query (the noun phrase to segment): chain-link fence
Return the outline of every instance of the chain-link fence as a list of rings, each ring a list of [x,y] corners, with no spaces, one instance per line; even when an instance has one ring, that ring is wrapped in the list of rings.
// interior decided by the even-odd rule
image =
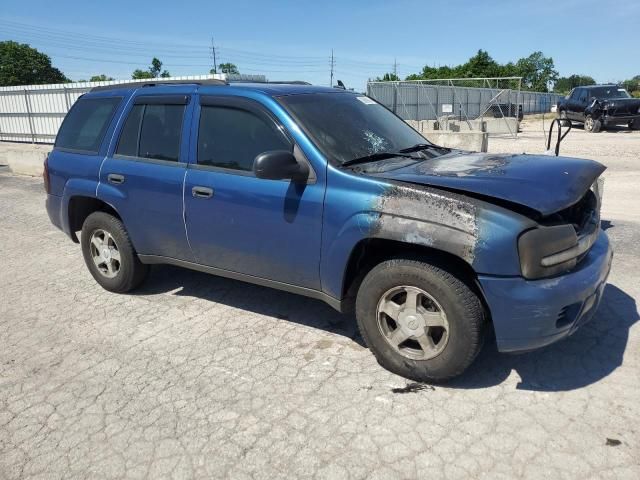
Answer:
[[[486,131],[493,134],[504,134],[517,135],[518,123],[525,114],[549,112],[561,96],[554,94],[522,91],[522,77],[502,77],[496,78],[452,79],[385,82],[369,82],[367,86],[367,94],[392,110],[403,119],[413,121],[434,121],[430,124],[435,129],[457,129]]]

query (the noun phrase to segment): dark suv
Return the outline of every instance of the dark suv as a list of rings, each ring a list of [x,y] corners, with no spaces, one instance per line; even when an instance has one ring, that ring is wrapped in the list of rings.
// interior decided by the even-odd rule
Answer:
[[[494,329],[500,351],[522,351],[544,346],[569,335],[595,314],[609,271],[612,253],[606,234],[600,228],[600,193],[597,180],[605,168],[595,161],[530,155],[502,155],[457,151],[433,145],[394,114],[370,98],[344,90],[303,85],[233,84],[210,82],[202,84],[137,84],[95,89],[78,100],[65,119],[45,166],[46,206],[52,222],[80,245],[89,271],[100,285],[113,292],[128,292],[142,284],[151,264],[171,264],[319,298],[341,312],[354,312],[363,337],[381,364],[393,372],[421,381],[441,381],[459,374],[477,357],[487,329]]]
[[[635,130],[640,130],[640,99],[633,99],[623,87],[616,85],[592,85],[594,86],[575,87],[565,98],[560,100],[557,107],[558,117],[583,123],[585,131],[595,133],[612,125],[623,125]]]

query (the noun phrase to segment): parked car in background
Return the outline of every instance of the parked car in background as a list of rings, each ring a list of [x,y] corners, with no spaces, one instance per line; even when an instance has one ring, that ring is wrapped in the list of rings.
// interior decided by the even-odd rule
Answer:
[[[475,360],[488,330],[494,330],[499,351],[527,351],[569,336],[594,315],[604,290],[613,254],[600,220],[601,195],[597,180],[606,167],[590,160],[530,155],[503,155],[458,151],[433,145],[392,112],[369,97],[340,89],[304,85],[228,84],[215,82],[101,86],[79,98],[66,117],[45,166],[46,207],[51,221],[80,246],[89,272],[102,287],[117,294],[132,291],[143,283],[151,264],[171,264],[321,299],[340,312],[354,312],[363,338],[382,366],[398,374],[418,381],[443,381],[461,373]]]
[[[633,98],[623,87],[616,85],[593,85],[574,88],[566,97],[558,102],[557,113],[560,118],[583,123],[586,131],[595,133],[612,125],[628,127],[635,130],[640,130],[640,99]]]

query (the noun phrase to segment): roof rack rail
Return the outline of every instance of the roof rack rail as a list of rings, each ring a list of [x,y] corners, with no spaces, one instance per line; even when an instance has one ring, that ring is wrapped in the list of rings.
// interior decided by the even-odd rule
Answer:
[[[268,80],[262,81],[247,79],[248,80],[240,79],[228,79],[229,84],[245,83],[266,84],[275,84],[275,85],[279,84],[286,85],[284,84],[293,85],[312,85],[311,83],[304,81],[298,80],[282,81],[278,80],[274,81],[270,81]]]
[[[290,81],[268,81],[265,83],[272,84],[281,84],[300,85],[312,85],[311,83],[304,81],[297,80],[294,80]]]
[[[188,80],[169,80],[155,79],[147,82],[129,82],[114,84],[93,87],[90,91],[93,92],[100,91],[104,91],[123,88],[140,88],[151,87],[159,85],[229,85],[226,81],[218,79]]]

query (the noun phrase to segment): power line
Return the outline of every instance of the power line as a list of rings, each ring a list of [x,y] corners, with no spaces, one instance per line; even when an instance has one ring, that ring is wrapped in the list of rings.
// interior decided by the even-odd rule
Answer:
[[[288,73],[321,71],[322,67],[326,65],[326,57],[285,55],[281,53],[264,53],[232,48],[215,46],[212,38],[211,47],[202,44],[188,43],[178,44],[159,41],[138,41],[100,35],[88,34],[53,28],[32,25],[0,19],[0,23],[5,37],[9,34],[15,37],[44,45],[45,51],[49,51],[50,47],[57,47],[65,50],[65,54],[54,54],[59,57],[92,62],[101,62],[117,64],[139,65],[146,58],[156,57],[182,59],[192,59],[197,61],[189,64],[167,62],[173,66],[196,67],[205,66],[206,59],[212,60],[216,71],[220,60],[220,52],[240,63],[241,70]],[[352,75],[370,76],[375,70],[383,70],[385,63],[345,57],[336,57],[333,49],[329,63],[331,84],[335,77],[338,64],[348,69],[339,68],[342,72]],[[402,65],[406,69],[421,70],[418,66]],[[105,58],[98,60],[95,52],[103,53]],[[68,55],[69,50],[75,50],[79,55]],[[394,74],[398,69],[397,62],[394,58]],[[197,63],[200,59],[204,64]]]
[[[18,35],[50,41],[63,42],[64,46],[83,48],[90,46],[98,48],[105,48],[112,52],[115,48],[119,48],[125,53],[137,52],[162,51],[165,56],[184,56],[188,52],[205,54],[211,47],[193,43],[178,45],[174,43],[168,44],[155,41],[142,42],[95,35],[81,34],[44,27],[35,27],[25,24],[0,20],[0,24],[11,23],[14,27],[8,27]],[[281,62],[307,64],[317,64],[326,62],[323,57],[313,56],[298,56],[269,53],[262,53],[226,47],[216,47],[218,51],[224,50],[231,56],[236,56],[250,60],[268,60],[274,63]],[[360,67],[382,67],[387,63],[352,59],[347,57],[341,57],[339,62]],[[417,69],[422,67],[407,65],[407,67]]]

